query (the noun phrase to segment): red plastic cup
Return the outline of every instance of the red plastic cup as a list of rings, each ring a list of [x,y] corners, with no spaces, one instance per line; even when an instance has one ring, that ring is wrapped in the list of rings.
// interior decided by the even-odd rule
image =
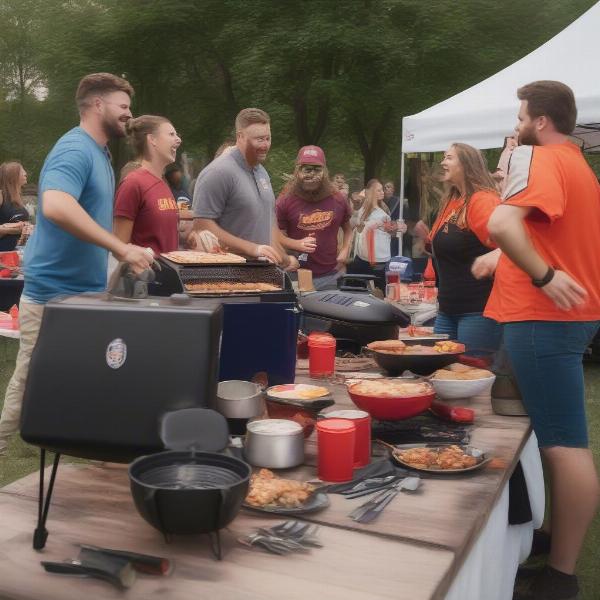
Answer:
[[[336,339],[330,334],[313,332],[308,337],[309,359],[309,376],[315,378],[321,378],[333,375],[335,366]]]
[[[351,481],[353,476],[354,456],[354,451],[356,428],[354,422],[346,419],[325,419],[318,422],[316,426],[317,432],[318,456],[318,475],[321,480],[329,482],[342,482]]]
[[[396,271],[386,271],[386,283],[389,284],[399,284],[400,282],[400,273]]]
[[[337,410],[326,414],[327,418],[341,419],[345,419],[354,423],[356,429],[354,451],[354,468],[364,467],[370,463],[371,453],[371,417],[367,412],[360,410]]]

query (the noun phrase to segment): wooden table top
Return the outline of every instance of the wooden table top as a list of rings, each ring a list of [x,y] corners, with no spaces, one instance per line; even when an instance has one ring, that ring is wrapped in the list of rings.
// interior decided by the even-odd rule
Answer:
[[[50,533],[45,551],[38,553],[30,547],[37,514],[37,472],[0,489],[0,597],[41,600],[124,597],[107,583],[46,574],[39,564],[39,560],[61,560],[77,556],[77,542],[166,556],[176,560],[176,571],[168,578],[141,576],[126,594],[127,599],[232,599],[306,598],[313,595],[329,599],[389,598],[419,600],[443,598],[471,548],[515,466],[529,432],[529,420],[521,417],[502,417],[492,414],[489,398],[479,397],[468,402],[477,415],[471,443],[498,457],[503,465],[456,477],[448,475],[425,478],[417,494],[399,494],[374,523],[361,526],[346,516],[365,499],[347,500],[338,495],[330,495],[331,507],[305,518],[321,525],[320,537],[325,546],[307,553],[279,557],[241,546],[236,540],[266,523],[284,520],[244,510],[221,535],[225,556],[220,563],[211,556],[208,536],[176,536],[169,544],[136,513],[130,494],[126,467],[64,464],[60,465],[47,526]],[[306,464],[281,475],[301,479],[315,479],[315,436],[307,441]],[[337,407],[353,406],[342,385],[331,385]],[[297,382],[308,382],[308,376],[299,373]]]

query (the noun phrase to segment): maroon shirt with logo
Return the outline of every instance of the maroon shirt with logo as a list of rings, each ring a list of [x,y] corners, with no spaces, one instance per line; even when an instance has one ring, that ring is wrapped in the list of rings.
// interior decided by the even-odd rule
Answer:
[[[171,252],[178,249],[179,235],[178,231],[179,215],[178,206],[169,187],[165,182],[142,167],[128,174],[119,186],[116,195],[114,211],[114,216],[130,219],[134,222],[132,232],[131,243],[143,247],[151,247],[155,253]]]
[[[294,194],[281,197],[277,202],[276,211],[279,228],[287,232],[287,236],[293,239],[302,239],[312,234],[316,237],[317,247],[314,253],[299,256],[301,267],[310,269],[314,276],[320,276],[330,273],[335,270],[337,263],[337,240],[338,230],[350,220],[351,212],[348,203],[341,194],[335,194],[317,202],[309,202]],[[307,260],[301,260],[305,255]]]

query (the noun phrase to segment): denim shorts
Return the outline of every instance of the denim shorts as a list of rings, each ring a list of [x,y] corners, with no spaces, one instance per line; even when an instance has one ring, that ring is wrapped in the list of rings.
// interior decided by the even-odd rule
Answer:
[[[500,348],[502,337],[502,327],[495,321],[484,316],[480,313],[467,313],[455,315],[450,315],[443,313],[438,313],[435,321],[434,332],[440,334],[448,334],[450,339],[457,341],[465,345],[467,355],[484,358],[488,358],[491,363],[495,359],[495,354]]]
[[[504,342],[521,394],[523,402],[527,410],[540,447],[550,447],[555,446],[587,448],[588,436],[585,409],[585,395],[582,360],[584,352],[599,328],[600,321],[576,322],[525,321],[504,324]]]

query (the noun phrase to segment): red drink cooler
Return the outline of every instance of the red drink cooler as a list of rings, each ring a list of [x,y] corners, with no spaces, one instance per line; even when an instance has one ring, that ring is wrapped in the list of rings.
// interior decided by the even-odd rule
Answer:
[[[309,373],[310,377],[327,377],[333,375],[335,366],[336,339],[330,334],[326,333],[311,333],[308,337],[309,359]]]
[[[337,410],[326,414],[327,418],[342,419],[348,420],[354,423],[356,429],[354,451],[354,468],[364,467],[370,463],[371,451],[371,417],[367,412],[360,410],[350,410]]]
[[[356,427],[352,421],[345,419],[325,419],[318,422],[316,426],[318,435],[317,439],[318,445],[318,475],[321,480],[331,482],[343,482],[352,480],[353,474],[355,437]]]

